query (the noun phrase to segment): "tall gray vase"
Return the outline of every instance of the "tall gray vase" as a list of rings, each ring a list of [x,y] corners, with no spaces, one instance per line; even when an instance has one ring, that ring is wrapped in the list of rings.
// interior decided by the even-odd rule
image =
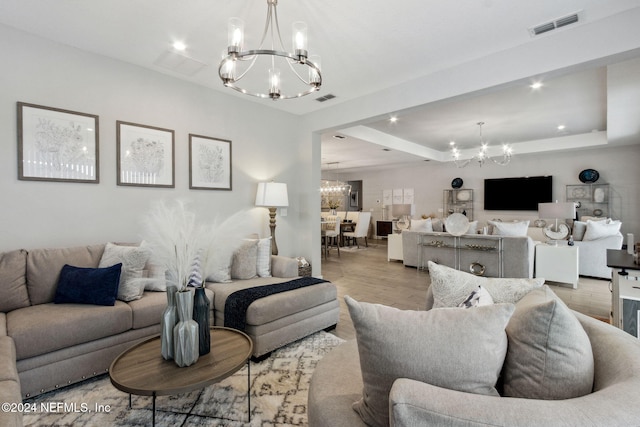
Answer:
[[[188,290],[177,292],[176,297],[176,304],[179,320],[173,330],[174,346],[174,361],[180,367],[184,367],[192,365],[198,360],[199,354],[199,345],[198,324],[192,319],[194,294]]]
[[[165,360],[169,360],[173,359],[174,355],[173,334],[173,330],[177,322],[177,312],[175,299],[177,291],[177,287],[173,286],[167,286],[167,306],[162,315],[161,322],[161,352],[162,356]]]

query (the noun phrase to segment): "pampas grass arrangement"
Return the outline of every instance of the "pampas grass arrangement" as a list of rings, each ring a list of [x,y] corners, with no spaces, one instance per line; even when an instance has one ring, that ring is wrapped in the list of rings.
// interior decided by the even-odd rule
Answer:
[[[188,204],[181,200],[168,201],[162,200],[154,203],[144,220],[142,236],[152,253],[151,258],[153,262],[165,267],[167,271],[167,286],[176,286],[180,292],[186,290],[195,265],[200,265],[201,286],[214,269],[231,259],[235,250],[239,248],[250,227],[251,219],[248,211],[241,211],[222,221],[216,219],[211,223],[199,222],[194,212],[190,210]]]

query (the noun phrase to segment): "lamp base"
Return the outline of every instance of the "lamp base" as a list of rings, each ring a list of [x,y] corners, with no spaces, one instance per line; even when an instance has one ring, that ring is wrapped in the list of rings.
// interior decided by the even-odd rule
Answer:
[[[275,233],[276,223],[276,218],[275,220],[277,208],[273,207],[268,208],[269,212],[269,216],[270,218],[269,225],[271,233],[271,243],[272,255],[278,255],[278,249],[276,241]]]

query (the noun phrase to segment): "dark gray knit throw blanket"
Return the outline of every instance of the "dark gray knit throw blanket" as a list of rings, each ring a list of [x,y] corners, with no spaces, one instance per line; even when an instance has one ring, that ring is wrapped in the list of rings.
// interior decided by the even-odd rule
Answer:
[[[276,284],[255,287],[239,290],[230,294],[225,303],[224,326],[244,331],[246,324],[246,312],[250,304],[256,300],[267,296],[325,282],[328,281],[312,277],[304,277],[285,282]]]

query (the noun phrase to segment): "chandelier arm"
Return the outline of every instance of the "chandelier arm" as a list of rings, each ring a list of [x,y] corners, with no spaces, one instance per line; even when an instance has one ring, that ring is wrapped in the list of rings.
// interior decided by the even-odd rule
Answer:
[[[235,81],[238,81],[242,79],[253,67],[257,59],[258,55],[254,55],[251,57],[246,59],[251,61],[249,66],[237,77],[236,76]],[[238,59],[242,60],[244,59],[240,58]]]
[[[279,26],[279,22],[277,13],[277,9],[274,16],[276,18],[274,19],[276,31],[280,44],[280,48],[284,51],[286,51],[284,44],[281,37],[281,34]],[[274,38],[272,33],[272,44]],[[275,49],[275,45],[271,48]]]

